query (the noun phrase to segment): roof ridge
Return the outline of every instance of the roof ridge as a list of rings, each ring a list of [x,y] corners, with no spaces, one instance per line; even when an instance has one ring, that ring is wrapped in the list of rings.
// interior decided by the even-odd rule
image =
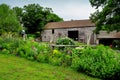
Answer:
[[[69,22],[80,21],[92,21],[89,19],[85,19],[81,20],[74,20],[66,21],[54,22],[48,22],[51,23],[58,23],[65,22]]]

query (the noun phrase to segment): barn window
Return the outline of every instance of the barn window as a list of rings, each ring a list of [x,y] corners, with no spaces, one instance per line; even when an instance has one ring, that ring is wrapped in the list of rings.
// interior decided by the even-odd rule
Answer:
[[[52,34],[54,34],[54,29],[52,29]]]

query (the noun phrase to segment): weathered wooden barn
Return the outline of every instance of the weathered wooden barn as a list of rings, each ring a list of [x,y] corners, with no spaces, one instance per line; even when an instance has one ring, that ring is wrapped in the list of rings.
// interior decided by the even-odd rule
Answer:
[[[94,22],[93,24],[90,20],[70,20],[72,21],[57,22],[53,22],[46,24],[45,29],[42,34],[41,37],[42,35],[42,41],[49,42],[55,42],[56,40],[57,39],[61,37],[68,37],[80,42],[87,43],[89,40],[90,44],[99,44],[100,42],[104,42],[108,40],[116,39],[120,39],[120,31],[119,33],[113,32],[109,33],[109,34],[104,31],[101,31],[100,34],[96,35],[97,34],[93,33],[93,31],[95,28]]]

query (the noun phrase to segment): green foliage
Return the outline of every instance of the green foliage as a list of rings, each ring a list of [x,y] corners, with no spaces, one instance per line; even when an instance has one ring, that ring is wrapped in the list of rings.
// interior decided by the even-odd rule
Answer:
[[[49,58],[49,63],[53,65],[57,65],[62,66],[60,65],[65,66],[70,66],[72,62],[71,51],[72,53],[72,48],[65,48],[64,50],[60,50],[56,48],[57,49],[54,49]]]
[[[30,39],[24,42],[24,44],[19,46],[17,50],[17,55],[24,57],[31,60],[34,60],[35,56],[36,54],[37,56],[37,48],[35,47],[36,43],[37,42],[33,42],[35,41],[31,38]]]
[[[12,33],[8,32],[10,33],[5,33],[1,35],[0,39],[0,43],[2,52],[4,51],[8,51],[10,53],[14,53],[12,54],[16,53],[16,51],[20,44],[24,44],[23,43],[20,38],[19,38],[17,33]]]
[[[117,53],[110,48],[105,46],[101,45],[94,47],[87,46],[86,48],[77,48],[73,49],[68,47],[69,48],[64,48],[63,50],[59,49],[56,49],[52,50],[49,45],[50,44],[44,43],[39,43],[34,41],[34,38],[28,37],[30,38],[25,41],[22,40],[24,39],[19,38],[17,34],[11,33],[6,33],[0,37],[0,48],[1,54],[12,54],[14,55],[23,57],[27,59],[36,61],[44,63],[48,63],[53,65],[62,66],[70,66],[78,71],[83,72],[84,72],[89,75],[103,79],[107,80],[110,79],[114,80],[119,79],[120,79],[120,67],[119,69],[120,63],[120,54]]]
[[[100,1],[96,0],[89,0],[92,6],[95,7],[96,7],[97,11],[95,13],[91,14],[91,17],[90,17],[93,22],[95,23],[96,27],[96,28],[95,32],[99,32],[100,30],[104,30],[108,31],[108,32],[116,30],[114,31],[120,31],[120,26],[119,28],[120,24],[120,14],[119,16],[120,12],[120,6],[119,8],[120,3],[120,0],[98,0]],[[100,9],[102,6],[102,10],[100,11],[99,7]]]
[[[16,15],[18,20],[19,20],[20,23],[22,23],[22,21],[23,9],[19,7],[13,7],[13,10]]]
[[[120,40],[114,40],[112,44],[114,46],[112,47],[119,50],[120,48]]]
[[[79,51],[78,48],[76,51],[76,49],[73,51],[72,58],[73,56],[72,60],[73,58],[72,63],[72,67],[79,71],[85,72],[87,74],[92,76],[101,78],[106,80],[106,79],[108,80],[109,79],[111,80],[120,79],[120,73],[119,75],[120,70],[119,65],[120,67],[120,55],[118,54],[114,51],[108,47],[105,47],[101,45],[99,46],[98,46],[94,49],[90,47],[88,47],[85,49]]]
[[[50,55],[49,62],[54,65],[62,65],[62,60],[63,54],[58,50],[56,49],[52,51],[54,52]]]
[[[21,29],[19,21],[17,19],[16,15],[12,9],[11,10],[9,6],[5,4],[1,4],[0,7],[0,34],[4,33],[5,32],[19,32]]]
[[[72,39],[65,37],[67,38],[61,38],[57,39],[56,44],[59,45],[75,45],[74,39],[73,41]]]
[[[10,54],[10,51],[6,49],[4,49],[0,52],[3,54]]]
[[[75,41],[70,38],[66,37],[64,38],[58,38],[55,43],[57,44],[55,45],[75,45]],[[63,50],[65,47],[59,47],[57,48]]]
[[[50,53],[52,53],[52,51],[48,44],[44,43],[40,43],[37,48],[38,50],[37,49],[38,54],[37,57],[37,61],[42,62],[48,63],[49,61]]]
[[[63,21],[63,19],[58,16],[59,15],[54,14],[51,8],[45,8],[41,6],[38,4],[28,4],[27,6],[26,4],[23,8],[15,7],[13,9],[15,13],[16,13],[19,20],[23,25],[24,23],[24,27],[25,27],[28,29],[26,30],[28,34],[35,34],[37,37],[38,33],[38,31],[39,33],[40,31],[39,36],[42,30],[43,30],[46,23],[51,22]]]

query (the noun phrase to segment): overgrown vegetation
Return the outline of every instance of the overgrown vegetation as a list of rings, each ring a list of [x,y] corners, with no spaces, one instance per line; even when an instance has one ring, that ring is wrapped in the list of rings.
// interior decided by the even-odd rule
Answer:
[[[120,76],[119,72],[120,74],[120,54],[117,53],[113,50],[108,47],[106,47],[102,45],[98,46],[94,48],[88,47],[86,49],[80,50],[74,50],[72,56],[73,54],[72,67],[76,69],[76,70],[81,72],[81,71],[86,73],[87,74],[92,76],[101,78],[102,79],[109,80],[113,80],[120,79],[119,75]]]
[[[109,47],[106,47],[102,45],[99,45],[95,47],[88,46],[84,48],[74,48],[66,47],[63,49],[56,48],[52,49],[49,45],[48,43],[42,43],[44,42],[39,43],[34,41],[34,38],[29,38],[24,41],[24,40],[17,35],[12,33],[3,34],[0,38],[0,44],[1,54],[11,54],[25,58],[32,61],[37,61],[43,63],[48,63],[53,65],[62,66],[67,66],[72,68],[79,72],[83,72],[91,76],[96,77],[103,79],[120,79],[120,67],[119,69],[120,63],[120,54],[117,53]],[[65,42],[63,41],[59,43],[62,44]],[[66,42],[69,43],[69,41]]]

